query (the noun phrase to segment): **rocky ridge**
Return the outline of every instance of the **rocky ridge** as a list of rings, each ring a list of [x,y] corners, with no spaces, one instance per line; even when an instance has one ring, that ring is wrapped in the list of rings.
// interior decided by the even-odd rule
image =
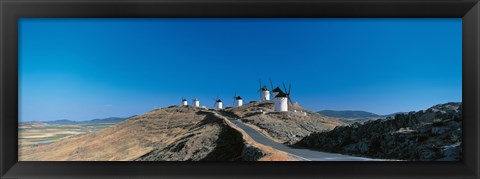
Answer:
[[[313,133],[299,141],[296,145],[316,149],[323,151],[370,157],[377,158],[407,160],[420,160],[424,161],[439,160],[460,160],[462,152],[461,148],[462,140],[462,103],[447,103],[434,106],[424,111],[412,112],[405,114],[397,114],[393,117],[374,121],[369,121],[363,124],[356,123],[349,126],[340,126],[328,132],[319,132]]]

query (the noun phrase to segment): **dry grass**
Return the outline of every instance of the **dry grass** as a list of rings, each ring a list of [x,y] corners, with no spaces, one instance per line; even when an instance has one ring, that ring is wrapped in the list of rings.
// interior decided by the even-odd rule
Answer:
[[[156,147],[166,146],[185,134],[187,125],[193,125],[203,118],[195,114],[195,109],[190,109],[193,113],[178,113],[169,109],[163,110],[155,110],[140,116],[135,117],[118,124],[96,132],[90,132],[61,139],[57,142],[46,145],[24,147],[19,150],[19,160],[22,161],[128,161],[133,160],[151,151]],[[174,119],[172,119],[173,114],[176,114]]]
[[[180,108],[170,108],[158,109],[130,119],[116,125],[111,126],[96,132],[89,132],[75,135],[63,138],[53,144],[23,147],[19,148],[19,161],[130,161],[135,160],[157,149],[162,148],[177,142],[183,138],[193,135],[197,137],[193,142],[197,140],[201,140],[201,132],[218,131],[207,124],[200,128],[191,129],[203,120],[206,114],[197,114],[198,108],[184,107]],[[260,161],[294,161],[301,160],[289,154],[255,142],[245,132],[234,125],[224,117],[220,117],[231,127],[242,133],[243,138],[246,143],[263,151],[267,155],[260,159]],[[40,133],[32,131],[31,137]],[[50,131],[57,134],[60,131]],[[193,154],[187,153],[187,155],[195,155]]]

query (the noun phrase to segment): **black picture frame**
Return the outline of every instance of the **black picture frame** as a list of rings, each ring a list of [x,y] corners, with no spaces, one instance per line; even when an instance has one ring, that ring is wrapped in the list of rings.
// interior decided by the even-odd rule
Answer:
[[[335,1],[329,0],[202,0],[80,0],[0,0],[1,37],[0,68],[0,176],[4,178],[61,178],[72,177],[79,178],[132,177],[185,178],[197,177],[208,178],[384,178],[480,178],[479,161],[479,111],[480,43],[480,5],[478,0],[342,0]],[[18,70],[17,66],[18,48],[18,30],[17,19],[22,17],[106,17],[110,18],[129,17],[249,17],[377,17],[391,18],[404,17],[416,18],[449,17],[463,18],[462,29],[463,62],[462,67],[463,101],[463,160],[459,162],[22,162],[18,162],[17,140],[18,110]]]

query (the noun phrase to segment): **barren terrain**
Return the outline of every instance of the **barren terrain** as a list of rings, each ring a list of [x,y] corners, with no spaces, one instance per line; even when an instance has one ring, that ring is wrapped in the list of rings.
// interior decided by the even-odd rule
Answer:
[[[299,106],[294,107],[297,112],[290,111],[288,112],[274,112],[274,103],[269,101],[264,102],[254,101],[239,107],[227,109],[222,113],[225,115],[234,117],[240,119],[244,122],[259,130],[264,134],[276,141],[289,144],[292,144],[299,141],[304,137],[314,132],[330,131],[337,126],[343,126],[347,124],[338,119],[324,116],[320,114],[308,111],[303,109]]]
[[[127,161],[135,160],[152,161],[193,161],[214,160],[219,161],[254,160],[299,160],[287,154],[269,147],[258,144],[251,140],[240,130],[234,128],[223,117],[205,109],[190,107],[173,107],[157,109],[129,119],[123,122],[99,131],[80,134],[65,138],[51,144],[25,147],[19,151],[19,160],[24,161]]]

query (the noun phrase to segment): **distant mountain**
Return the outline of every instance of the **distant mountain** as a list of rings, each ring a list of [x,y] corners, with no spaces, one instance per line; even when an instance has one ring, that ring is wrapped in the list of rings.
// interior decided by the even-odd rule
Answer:
[[[43,123],[52,124],[88,124],[93,123],[91,124],[100,123],[118,123],[130,118],[137,116],[135,114],[134,116],[126,117],[127,118],[116,117],[112,117],[100,119],[96,119],[84,121],[76,121],[65,119],[60,120],[48,121],[43,122]]]
[[[340,118],[366,118],[377,117],[381,117],[383,116],[374,113],[363,111],[345,110],[338,110],[340,111],[332,110],[324,110],[316,112],[325,116]]]
[[[69,124],[78,123],[75,121],[64,119],[60,120],[48,121],[46,121],[42,123],[53,124]]]
[[[385,115],[380,115],[373,113],[365,111],[355,110],[324,110],[316,112],[323,115],[329,117],[339,118],[342,122],[344,122],[348,124],[352,124],[357,122],[359,123],[363,123],[369,121],[380,119],[382,119],[395,116],[397,114],[405,114],[405,112],[399,112],[391,114]]]
[[[95,119],[87,121],[82,121],[79,123],[117,123],[125,120],[129,118],[135,117],[137,115],[133,115],[135,116],[131,116],[126,118],[115,117],[111,117],[102,119]]]

